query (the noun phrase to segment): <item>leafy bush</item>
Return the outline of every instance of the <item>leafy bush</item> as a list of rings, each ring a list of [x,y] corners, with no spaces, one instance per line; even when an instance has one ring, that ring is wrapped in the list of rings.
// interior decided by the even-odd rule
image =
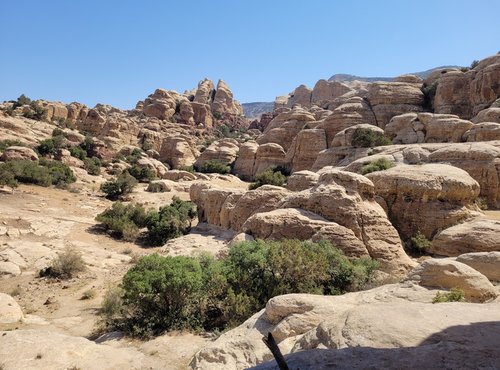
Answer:
[[[56,278],[67,279],[71,278],[76,274],[85,270],[86,266],[81,254],[77,251],[73,249],[68,247],[53,260],[50,266],[40,271],[40,277],[51,277]]]
[[[421,90],[424,96],[424,101],[423,106],[428,110],[432,111],[433,109],[433,103],[436,93],[438,85],[438,80],[436,80],[430,85],[428,85],[424,84]]]
[[[473,62],[471,62],[470,69],[473,69],[478,66],[479,62],[478,60],[473,60]]]
[[[177,197],[173,197],[171,204],[160,208],[158,212],[154,211],[150,212],[148,216],[147,223],[148,232],[147,239],[148,243],[152,245],[162,245],[168,240],[188,233],[190,229],[192,220],[196,217],[196,207],[192,202],[184,201]]]
[[[144,256],[125,275],[122,282],[123,298],[119,316],[108,322],[109,327],[126,331],[134,335],[145,336],[175,329],[193,329],[218,330],[237,325],[264,306],[269,299],[280,294],[295,293],[338,294],[363,287],[369,281],[377,265],[374,261],[367,259],[351,261],[329,243],[325,242],[316,243],[293,240],[284,240],[280,242],[257,241],[240,243],[233,246],[226,257],[220,260],[207,255],[196,257],[162,257],[155,255]]]
[[[373,161],[361,167],[361,174],[365,175],[366,174],[373,172],[385,170],[394,167],[394,164],[387,159],[385,158],[380,158],[380,159]]]
[[[101,185],[101,191],[103,191],[108,199],[116,199],[121,196],[130,193],[137,184],[137,180],[126,171],[123,171],[115,180],[111,180],[107,181]]]
[[[96,221],[100,222],[105,229],[113,232],[116,237],[131,241],[135,240],[138,236],[141,228],[146,226],[147,215],[145,210],[142,206],[130,204],[126,205],[120,202],[114,202],[112,207],[99,214],[96,218]]]
[[[353,147],[366,147],[364,148],[389,145],[393,144],[389,138],[385,137],[383,133],[372,130],[368,128],[361,128],[356,129],[353,134],[352,138],[351,143]]]
[[[464,291],[458,288],[453,288],[449,291],[451,292],[445,293],[437,292],[437,293],[433,300],[433,303],[456,302],[461,302],[465,300],[465,295]]]
[[[199,169],[200,172],[205,173],[213,173],[226,174],[230,173],[231,169],[230,165],[224,163],[218,160],[213,159],[215,160],[210,160],[203,163],[203,164]]]
[[[64,136],[62,135],[56,135],[51,138],[41,141],[39,145],[36,148],[37,152],[41,155],[55,155],[57,150],[62,148],[64,143]]]
[[[28,97],[23,94],[22,95],[18,97],[17,101],[15,101],[13,105],[13,109],[15,109],[24,105],[30,105],[32,102],[32,100]]]
[[[193,166],[191,165],[189,166],[179,166],[177,169],[181,171],[187,171],[185,172],[195,173],[195,170]]]
[[[270,168],[256,175],[255,179],[256,181],[249,186],[250,190],[256,189],[263,185],[267,184],[272,185],[279,186],[283,186],[286,181],[287,177],[280,171],[279,171],[274,168]]]
[[[80,146],[74,146],[69,149],[71,156],[72,156],[83,161],[86,157],[87,159],[87,152]]]
[[[18,182],[38,185],[46,187],[53,185],[63,187],[71,183],[77,181],[71,169],[66,165],[60,162],[42,159],[38,162],[34,162],[26,160],[20,160],[12,161],[0,164],[0,184],[2,183],[12,186],[16,186]]]
[[[84,158],[83,163],[84,161],[84,169],[91,175],[96,175],[94,176],[100,175],[101,171],[101,163],[100,159],[96,157],[91,157],[93,158]]]
[[[130,175],[137,179],[138,181],[143,182],[150,182],[150,181],[155,179],[156,177],[156,171],[148,167],[142,167],[138,165],[134,164],[129,168],[127,170]]]
[[[47,117],[47,109],[46,109],[32,101],[29,105],[30,105],[30,109],[24,112],[23,116],[27,118],[36,120],[41,121],[46,119]]]
[[[424,234],[419,231],[415,234],[415,236],[410,239],[410,244],[411,250],[420,254],[423,254],[427,252],[430,247],[432,243],[428,240]]]

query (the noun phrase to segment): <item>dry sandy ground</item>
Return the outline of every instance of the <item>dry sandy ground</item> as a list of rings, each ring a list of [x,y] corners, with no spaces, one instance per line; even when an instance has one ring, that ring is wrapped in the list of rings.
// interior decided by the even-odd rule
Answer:
[[[204,225],[199,225],[193,229],[191,234],[170,242],[162,248],[144,248],[135,244],[116,240],[96,230],[94,217],[112,204],[94,191],[98,186],[80,186],[80,193],[56,189],[22,185],[12,193],[0,193],[0,260],[13,261],[21,267],[22,273],[18,276],[0,276],[0,292],[12,295],[20,305],[27,318],[25,322],[12,325],[0,324],[0,330],[29,329],[41,329],[76,336],[91,337],[95,334],[99,319],[98,311],[104,294],[109,287],[118,283],[136,257],[150,253],[177,254],[192,254],[202,250],[215,253],[224,248],[234,234],[217,230]],[[202,336],[185,333],[172,333],[146,343],[130,339],[110,340],[107,344],[120,347],[133,346],[152,358],[159,368],[185,369],[188,359],[210,339]],[[88,267],[86,271],[71,280],[59,281],[37,277],[38,272],[67,246],[71,246],[81,252]],[[144,191],[145,185],[140,184],[130,198],[149,207],[168,204],[174,195],[189,200],[188,193],[148,193]],[[89,299],[82,299],[83,294],[90,291],[95,295]],[[244,186],[236,182],[235,186]]]

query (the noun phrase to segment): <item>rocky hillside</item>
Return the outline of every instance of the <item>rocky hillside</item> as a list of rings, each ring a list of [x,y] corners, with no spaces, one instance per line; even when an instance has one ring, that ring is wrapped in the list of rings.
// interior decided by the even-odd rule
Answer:
[[[268,113],[273,111],[274,107],[274,103],[272,102],[254,102],[250,103],[243,103],[242,105],[244,112],[245,117],[249,119],[256,119],[260,118],[263,113]]]
[[[183,94],[159,88],[128,112],[104,105],[89,108],[79,103],[32,102],[24,96],[0,106],[0,368],[107,368],[278,369],[261,337],[272,334],[291,369],[362,368],[499,368],[500,237],[500,55],[493,55],[468,68],[446,68],[433,71],[424,77],[403,74],[390,81],[318,81],[312,89],[301,84],[292,94],[278,98],[273,109],[249,123],[225,82],[201,81],[196,89]],[[60,269],[69,247],[86,267],[68,276]],[[187,333],[178,329],[206,330],[205,335]]]

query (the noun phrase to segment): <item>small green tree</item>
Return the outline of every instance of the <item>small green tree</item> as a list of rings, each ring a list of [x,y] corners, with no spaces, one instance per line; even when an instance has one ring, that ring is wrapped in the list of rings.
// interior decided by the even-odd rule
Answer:
[[[268,168],[268,169],[256,175],[255,179],[256,181],[249,186],[250,190],[256,189],[266,184],[278,186],[282,186],[285,184],[287,177],[280,171],[275,168]]]
[[[131,193],[133,189],[137,184],[137,180],[126,171],[123,171],[115,180],[111,180],[107,181],[101,185],[101,191],[103,191],[108,199],[116,199],[121,196]]]
[[[201,167],[199,169],[200,172],[205,173],[212,173],[227,174],[231,172],[231,168],[229,164],[224,163],[219,160],[210,160],[203,163]]]
[[[101,171],[101,162],[99,158],[95,157],[90,157],[92,158],[84,158],[84,168],[90,175],[94,175],[95,176],[100,175]]]
[[[361,169],[361,174],[365,175],[366,174],[373,172],[386,170],[395,166],[392,162],[385,158],[381,158],[364,165]]]
[[[351,143],[352,147],[362,147],[366,148],[379,146],[390,145],[392,144],[391,140],[384,136],[384,134],[380,132],[367,128],[360,127],[355,130],[352,136]]]

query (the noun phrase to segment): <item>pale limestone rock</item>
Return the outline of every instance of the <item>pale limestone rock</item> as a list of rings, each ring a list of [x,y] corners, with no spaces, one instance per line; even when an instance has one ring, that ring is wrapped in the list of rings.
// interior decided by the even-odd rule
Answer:
[[[463,134],[473,126],[473,125],[470,121],[459,119],[458,116],[426,113],[421,113],[417,115],[420,122],[421,121],[425,127],[426,134],[425,135],[425,142],[433,143],[446,142],[461,142]]]
[[[494,287],[488,279],[479,272],[465,264],[449,259],[428,259],[423,262],[408,275],[408,280],[420,284],[421,286],[434,288],[447,289],[458,288],[464,291],[466,300],[477,302],[484,302],[494,298],[498,295]]]
[[[466,132],[463,135],[463,140],[468,142],[491,141],[496,140],[500,140],[500,123],[492,122],[482,122],[474,125]]]
[[[311,96],[311,103],[313,104],[322,105],[327,102],[331,101],[353,90],[350,87],[343,83],[336,81],[328,81],[321,78],[315,85],[312,91]]]
[[[500,123],[500,107],[491,107],[480,111],[476,116],[471,119],[471,121],[477,124],[477,123],[490,122]]]
[[[234,167],[234,173],[244,180],[252,180],[255,173],[254,169],[256,161],[256,154],[259,146],[260,145],[253,141],[249,141],[240,145],[238,156],[235,162]]]
[[[23,313],[18,303],[9,295],[4,293],[0,293],[0,324],[8,324],[20,322],[23,318]]]
[[[162,179],[173,181],[193,181],[197,179],[197,175],[193,173],[187,171],[179,170],[169,170],[162,175]]]
[[[227,113],[233,115],[243,115],[243,110],[241,105],[233,99],[233,95],[227,84],[223,80],[219,80],[218,82],[216,91],[213,99],[212,106],[212,111],[219,113]]]
[[[194,167],[198,169],[202,167],[204,163],[215,160],[227,165],[231,164],[236,160],[239,150],[239,146],[238,142],[234,139],[227,138],[225,139],[219,140],[212,143],[209,147],[204,150],[194,163]]]
[[[432,238],[438,231],[457,224],[476,215],[471,206],[479,193],[479,184],[464,171],[452,166],[441,164],[425,164],[420,166],[414,166],[400,165],[384,171],[373,172],[366,175],[375,184],[375,192],[385,200],[388,206],[390,219],[404,239],[412,237],[419,231],[428,238]]]
[[[458,256],[456,260],[469,266],[478,271],[485,276],[491,281],[500,282],[500,254],[499,250],[494,252],[486,252],[468,253]]]
[[[9,261],[0,261],[0,277],[5,278],[17,276],[21,275],[21,270],[19,266],[13,262]]]
[[[271,167],[276,166],[284,165],[286,162],[286,154],[282,146],[278,144],[272,143],[265,144],[259,145],[256,152],[256,156],[254,168],[254,175],[258,174],[262,172]]]
[[[159,153],[160,153],[160,160],[169,164],[170,167],[175,169],[180,167],[192,165],[195,161],[198,153],[187,139],[183,137],[167,137],[163,139]]]
[[[430,252],[435,254],[449,256],[457,256],[464,253],[475,252],[485,252],[500,251],[500,221],[483,218],[478,218],[473,220],[456,225],[445,229],[438,233],[432,241]]]

